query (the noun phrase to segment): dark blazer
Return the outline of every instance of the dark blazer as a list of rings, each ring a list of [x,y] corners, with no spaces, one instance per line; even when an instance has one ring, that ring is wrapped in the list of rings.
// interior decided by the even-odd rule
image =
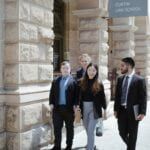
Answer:
[[[131,80],[131,82],[128,90],[127,103],[127,108],[128,112],[133,112],[133,105],[139,104],[139,113],[142,114],[146,114],[147,97],[146,90],[146,84],[144,78],[141,77],[141,76],[134,74]],[[119,111],[121,106],[121,102],[122,86],[123,80],[125,76],[124,75],[120,77],[119,77],[117,82],[115,98],[114,111],[116,111],[119,115]]]
[[[85,72],[83,68],[79,68],[76,72],[76,79],[78,80],[82,78],[84,73]]]
[[[70,108],[74,108],[72,107],[77,104],[76,97],[76,83],[75,79],[71,76],[70,77],[67,84],[66,93],[66,106]],[[59,77],[54,80],[53,80],[50,92],[49,100],[49,104],[53,104],[55,108],[56,107],[57,107],[59,103],[58,104],[59,100],[59,92],[60,94],[59,90],[60,92],[59,84],[60,86],[60,81],[62,77],[61,76]]]
[[[95,113],[95,118],[101,118],[102,116],[102,108],[105,109],[106,109],[107,105],[106,104],[106,99],[104,91],[104,87],[102,83],[100,86],[101,86],[101,90],[96,94],[94,95],[93,93],[93,100],[92,98],[93,102],[94,110],[96,114]],[[84,91],[82,91],[81,87],[78,86],[79,90],[77,91],[79,92],[78,95],[79,103],[81,110],[82,114],[83,112],[83,102],[84,98],[83,100]]]

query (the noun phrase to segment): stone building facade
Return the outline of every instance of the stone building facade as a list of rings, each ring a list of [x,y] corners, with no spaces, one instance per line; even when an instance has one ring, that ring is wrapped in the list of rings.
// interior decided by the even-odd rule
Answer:
[[[100,77],[104,81],[108,102],[110,99],[110,86],[112,81],[108,79],[108,73],[115,69],[117,70],[119,65],[119,61],[122,57],[129,56],[135,57],[136,63],[136,71],[145,77],[147,80],[148,90],[150,87],[149,85],[150,71],[149,67],[150,63],[149,59],[150,55],[149,44],[150,21],[148,17],[134,17],[109,19],[107,7],[108,5],[108,0],[40,0],[0,0],[0,150],[36,150],[44,144],[50,143],[53,139],[51,121],[48,112],[48,103],[49,91],[54,72],[53,55],[56,51],[54,46],[57,35],[55,33],[55,19],[56,15],[54,11],[57,6],[55,3],[61,1],[64,9],[63,44],[63,53],[61,53],[61,59],[65,59],[70,60],[74,73],[78,65],[78,56],[82,53],[88,53],[92,57],[93,61],[99,65]]]

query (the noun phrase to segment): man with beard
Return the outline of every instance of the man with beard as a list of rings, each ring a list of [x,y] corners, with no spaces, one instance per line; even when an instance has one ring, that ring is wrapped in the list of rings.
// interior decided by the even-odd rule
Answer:
[[[122,59],[120,68],[123,75],[122,76],[118,78],[118,82],[117,82],[115,99],[114,110],[114,114],[118,121],[118,125],[119,133],[121,137],[127,146],[127,150],[135,150],[137,137],[139,121],[143,120],[144,117],[146,113],[147,98],[146,91],[146,86],[144,78],[140,76],[135,74],[134,70],[135,64],[134,60],[130,57],[127,57]]]

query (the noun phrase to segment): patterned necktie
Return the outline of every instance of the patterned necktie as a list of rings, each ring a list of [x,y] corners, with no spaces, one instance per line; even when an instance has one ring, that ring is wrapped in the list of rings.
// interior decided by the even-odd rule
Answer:
[[[123,83],[122,90],[121,100],[121,104],[126,104],[127,90],[128,85],[128,81],[129,77],[127,76],[126,76]]]

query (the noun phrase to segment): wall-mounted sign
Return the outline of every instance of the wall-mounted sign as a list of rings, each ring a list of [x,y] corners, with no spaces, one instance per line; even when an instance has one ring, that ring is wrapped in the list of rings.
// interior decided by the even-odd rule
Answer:
[[[148,8],[149,4],[148,1],[150,0],[109,0],[109,16],[110,18],[117,17],[122,17],[137,16],[148,16],[149,11]]]

